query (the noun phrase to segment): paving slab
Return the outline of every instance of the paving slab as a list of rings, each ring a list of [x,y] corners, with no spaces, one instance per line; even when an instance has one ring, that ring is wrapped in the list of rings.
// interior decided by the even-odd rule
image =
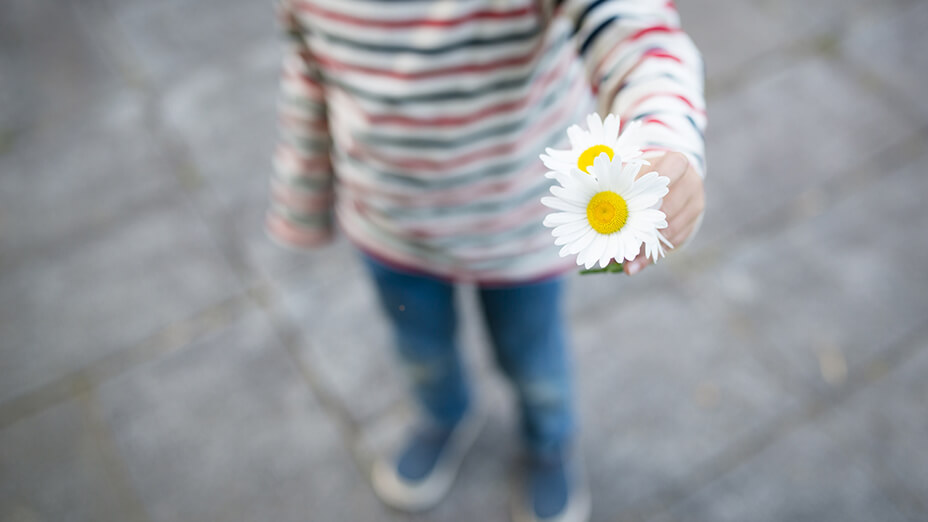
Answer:
[[[773,71],[717,101],[710,108],[712,124],[708,131],[709,171],[707,181],[707,213],[699,239],[705,244],[735,236],[749,224],[764,222],[773,216],[772,212],[793,203],[807,192],[853,171],[880,151],[913,135],[917,128],[880,97],[857,84],[855,78],[829,60],[815,57],[797,61],[782,69]]]
[[[800,399],[778,381],[778,370],[763,365],[728,331],[731,310],[710,305],[705,296],[688,295],[679,285],[642,293],[621,301],[603,304],[597,315],[589,314],[574,323],[574,344],[578,353],[576,364],[583,441],[594,499],[594,520],[614,520],[633,517],[687,482],[691,476],[727,450],[797,407]]]
[[[379,505],[349,456],[339,433],[314,398],[293,361],[276,339],[263,315],[255,313],[155,362],[148,363],[105,384],[98,391],[104,414],[134,487],[138,490],[152,520],[222,520],[391,520],[389,514]]]
[[[73,116],[86,104],[98,101],[114,89],[125,87],[120,73],[105,53],[100,53],[93,33],[87,31],[81,20],[78,2],[68,0],[54,3],[11,0],[3,3],[0,13],[0,101],[0,129],[16,134],[25,133],[37,128],[56,127],[73,121]]]
[[[3,333],[3,365],[0,369],[0,400],[7,400],[92,364],[97,359],[140,342],[173,322],[181,320],[240,291],[238,284],[212,244],[206,230],[184,200],[169,197],[109,224],[105,229],[93,232],[51,256],[30,259],[29,263],[0,273],[0,329]]]
[[[57,127],[36,129],[17,138],[10,150],[0,156],[0,245],[0,266],[8,269],[28,263],[34,259],[75,248],[139,211],[178,194],[177,180],[161,150],[153,144],[154,138],[147,126],[142,96],[129,90],[118,90],[106,99],[87,104]]]
[[[885,350],[923,324],[928,314],[928,281],[922,276],[928,245],[923,231],[928,224],[928,215],[921,196],[928,190],[928,181],[923,174],[928,156],[922,154],[918,160],[892,171],[877,174],[845,198],[795,226],[768,236],[744,240],[717,268],[684,280],[691,292],[724,302],[744,316],[742,334],[745,342],[761,359],[787,361],[790,382],[811,389],[820,390],[840,386],[862,372],[868,365],[881,358]]]
[[[106,442],[98,416],[86,398],[72,398],[49,408],[12,426],[0,431],[0,519],[7,521],[34,521],[55,520],[84,521],[115,520],[144,520],[144,515],[133,500],[134,493],[119,482],[122,474],[113,469],[111,451]]]
[[[238,2],[233,4],[216,0],[193,2],[182,0],[169,0],[157,3],[133,1],[102,0],[97,10],[101,16],[101,23],[125,42],[125,48],[118,51],[123,60],[127,60],[136,68],[146,84],[160,88],[186,77],[205,67],[219,63],[234,63],[242,53],[247,51],[256,40],[268,41],[278,36],[273,2]]]
[[[882,17],[873,16],[861,19],[842,42],[842,50],[863,69],[879,77],[880,81],[893,87],[898,91],[889,94],[901,106],[916,109],[919,121],[924,125],[928,120],[928,100],[924,97],[925,87],[928,82],[928,58],[923,51],[928,45],[928,36],[924,30],[928,22],[928,6],[923,1],[894,2],[904,6],[884,13]]]
[[[765,15],[764,11],[751,3],[728,0],[710,0],[701,2],[690,2],[684,1],[677,3],[682,25],[694,41],[701,52],[705,61],[707,78],[710,85],[717,81],[744,73],[757,60],[770,54],[788,41],[780,20]]]
[[[928,338],[916,339],[911,355],[873,384],[865,388],[822,418],[817,424],[844,448],[872,470],[874,476],[879,477],[890,495],[911,520],[928,520],[928,449],[923,441],[928,440],[928,414],[924,405],[928,399],[928,381],[925,377],[928,366]]]
[[[337,396],[355,419],[360,421],[388,407],[406,394],[406,386],[395,357],[392,335],[385,318],[381,313],[375,292],[357,256],[350,256],[344,261],[337,259],[339,270],[331,279],[322,279],[314,274],[292,278],[278,296],[281,305],[274,310],[301,334],[300,353],[308,366],[314,369],[325,386]]]
[[[846,446],[840,446],[813,426],[803,426],[796,429],[731,472],[707,484],[666,513],[654,518],[653,522],[678,521],[705,521],[718,522],[751,520],[761,522],[786,520],[800,522],[858,521],[867,522],[876,520],[890,522],[911,520],[886,493],[868,468],[863,456],[852,451]]]

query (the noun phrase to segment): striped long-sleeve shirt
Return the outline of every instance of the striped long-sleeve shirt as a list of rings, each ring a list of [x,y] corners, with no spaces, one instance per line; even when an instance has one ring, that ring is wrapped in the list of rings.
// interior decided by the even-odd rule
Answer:
[[[575,266],[574,260],[561,257],[541,219],[549,211],[539,203],[550,184],[538,155],[547,147],[566,148],[566,128],[593,111],[618,114],[624,122],[641,119],[644,151],[681,151],[704,173],[703,130],[705,123],[702,58],[680,26],[675,6],[666,0],[283,0],[280,14],[289,36],[283,68],[280,125],[267,226],[272,237],[289,245],[311,247],[331,239],[334,220],[357,247],[389,263],[452,279],[478,282],[534,280]]]

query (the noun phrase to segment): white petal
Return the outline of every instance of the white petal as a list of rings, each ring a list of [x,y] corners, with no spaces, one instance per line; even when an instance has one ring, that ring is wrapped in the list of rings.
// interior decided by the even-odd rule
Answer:
[[[667,247],[672,249],[674,247],[669,240],[664,237],[659,231],[657,235],[661,242],[662,242],[667,245]]]
[[[608,236],[599,235],[594,241],[588,249],[589,251],[587,258],[587,264],[591,267],[595,265],[604,255],[607,251],[608,243]],[[605,263],[601,266],[605,267]]]
[[[643,242],[642,240],[630,234],[627,239],[625,247],[626,249],[626,260],[630,261],[634,259],[640,253]]]
[[[550,187],[550,192],[555,196],[565,201],[576,205],[582,208],[586,207],[589,203],[590,197],[583,194],[578,193],[578,191],[571,191],[562,186],[555,185]]]
[[[601,267],[605,268],[613,258],[614,256],[617,234],[610,234],[609,236],[605,236],[606,244],[603,252],[600,256],[599,262]]]
[[[603,122],[603,126],[604,138],[610,142],[615,143],[619,135],[620,123],[618,117],[614,114],[610,113],[605,118]]]
[[[591,228],[586,219],[580,219],[575,221],[558,226],[552,230],[552,235],[555,237],[559,237],[572,234],[582,230],[585,231]]]
[[[568,245],[577,241],[583,238],[589,231],[594,230],[588,226],[580,230],[569,233],[566,233],[560,236],[555,237],[554,244],[558,246],[563,245]]]
[[[544,156],[544,155],[540,157],[545,167],[552,171],[561,172],[569,172],[571,168],[576,165],[576,161],[571,159],[568,156],[568,162],[556,156]]]
[[[566,131],[570,142],[573,149],[577,149],[582,145],[587,134],[587,132],[582,129],[577,125],[572,125]]]
[[[620,262],[624,261],[625,253],[625,242],[623,233],[619,232],[621,233],[612,234],[613,242],[613,258]]]
[[[541,203],[546,206],[555,210],[578,213],[585,213],[586,209],[554,197],[541,197]]]
[[[612,161],[605,152],[597,156],[594,160],[593,164],[589,169],[590,174],[595,176],[597,180],[608,179]]]
[[[568,251],[573,254],[577,254],[588,246],[599,234],[595,230],[591,229],[590,230],[574,242],[570,243]]]
[[[571,212],[558,212],[549,214],[543,219],[543,225],[547,227],[554,227],[577,221],[585,221],[585,215]]]
[[[587,116],[587,123],[590,134],[597,140],[601,139],[603,132],[603,128],[602,121],[598,113],[593,112]]]

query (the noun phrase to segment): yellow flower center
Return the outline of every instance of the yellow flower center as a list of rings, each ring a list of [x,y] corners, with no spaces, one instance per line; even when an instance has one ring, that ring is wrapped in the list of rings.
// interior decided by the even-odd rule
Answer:
[[[588,168],[593,165],[594,161],[600,154],[605,153],[607,154],[610,160],[613,159],[614,153],[613,149],[605,145],[600,144],[587,148],[578,158],[577,166],[580,170],[589,173]]]
[[[592,197],[587,207],[587,218],[592,228],[601,234],[607,235],[621,230],[627,222],[628,214],[628,209],[626,201],[617,193],[610,191],[604,191],[596,194]]]

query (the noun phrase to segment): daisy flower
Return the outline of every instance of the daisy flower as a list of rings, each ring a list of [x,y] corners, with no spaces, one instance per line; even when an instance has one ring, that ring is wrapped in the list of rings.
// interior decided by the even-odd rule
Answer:
[[[540,157],[546,167],[555,172],[569,172],[575,168],[587,173],[597,157],[605,152],[611,160],[618,154],[622,161],[627,162],[640,156],[642,152],[634,142],[636,132],[641,122],[633,121],[619,136],[620,120],[613,114],[607,115],[603,121],[597,113],[592,113],[587,116],[588,131],[582,129],[576,124],[567,129],[571,150],[557,150],[549,148]],[[553,173],[549,172],[547,177],[554,177]]]
[[[546,216],[542,224],[552,229],[555,244],[561,246],[560,256],[577,255],[577,264],[589,269],[597,263],[604,269],[614,259],[619,262],[635,259],[643,243],[646,255],[656,261],[664,252],[661,242],[673,248],[658,230],[667,227],[666,215],[655,207],[668,191],[669,179],[652,171],[637,179],[636,177],[642,165],[640,161],[623,164],[618,160],[612,161],[606,153],[601,153],[593,162],[586,176],[578,168],[570,172],[554,172],[553,175],[560,185],[551,186],[552,197],[542,197],[542,204],[557,211]]]

